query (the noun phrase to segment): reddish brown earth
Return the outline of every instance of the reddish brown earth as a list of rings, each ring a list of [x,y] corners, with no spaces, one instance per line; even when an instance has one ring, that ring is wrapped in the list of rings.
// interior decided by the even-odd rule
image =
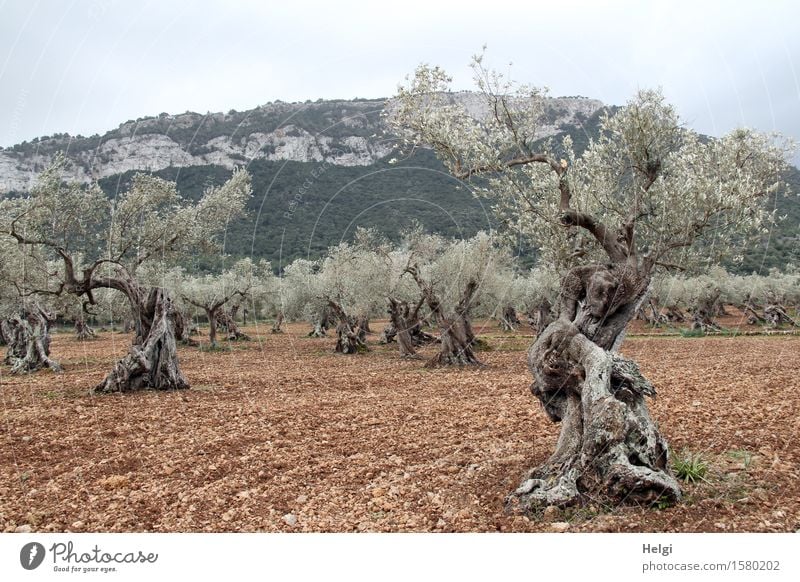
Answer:
[[[537,520],[503,514],[503,497],[517,486],[526,468],[543,461],[552,449],[559,428],[548,421],[528,389],[525,351],[532,339],[527,328],[505,335],[492,325],[481,331],[492,350],[478,353],[487,366],[482,369],[425,370],[421,361],[400,360],[395,346],[378,346],[373,335],[370,353],[347,357],[332,353],[334,339],[306,339],[307,325],[291,324],[283,336],[269,334],[269,325],[246,328],[256,340],[236,345],[228,352],[201,352],[196,348],[180,347],[181,365],[193,388],[182,392],[91,396],[86,393],[127,349],[130,336],[106,332],[96,341],[79,342],[69,334],[56,334],[52,350],[67,372],[12,377],[0,368],[0,531],[520,531],[796,531],[800,526],[800,455],[795,440],[800,430],[800,337],[631,337],[622,350],[637,360],[660,393],[650,408],[674,450],[700,453],[709,465],[707,481],[685,487],[685,503],[665,509],[603,507],[597,504],[566,512],[550,511]]]

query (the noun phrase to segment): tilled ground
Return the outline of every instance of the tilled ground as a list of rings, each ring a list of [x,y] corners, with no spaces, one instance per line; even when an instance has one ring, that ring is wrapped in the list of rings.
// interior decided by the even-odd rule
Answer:
[[[130,336],[105,331],[98,340],[79,342],[69,334],[56,334],[52,353],[67,369],[61,376],[46,372],[13,378],[0,369],[2,405],[0,429],[0,531],[725,531],[796,531],[800,526],[800,456],[795,442],[800,426],[800,337],[629,337],[622,351],[637,360],[660,393],[650,407],[675,452],[699,452],[710,466],[705,482],[685,485],[685,502],[662,510],[592,505],[566,512],[550,511],[537,520],[503,514],[503,497],[517,486],[526,469],[545,460],[554,445],[559,427],[549,422],[530,392],[524,352],[532,339],[522,331],[505,335],[492,325],[483,330],[491,349],[478,354],[487,365],[481,369],[425,370],[421,361],[400,360],[395,346],[379,346],[372,336],[370,353],[347,357],[332,353],[333,339],[307,339],[307,325],[293,323],[282,336],[270,334],[268,326],[246,329],[256,340],[232,346],[231,351],[201,352],[196,348],[180,347],[181,366],[193,389],[179,392],[92,396],[86,393],[127,350]]]

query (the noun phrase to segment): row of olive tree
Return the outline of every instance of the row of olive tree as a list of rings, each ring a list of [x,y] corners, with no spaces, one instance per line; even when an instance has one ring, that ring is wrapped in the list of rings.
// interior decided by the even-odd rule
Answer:
[[[750,324],[767,324],[774,327],[784,324],[798,326],[798,321],[790,315],[800,306],[800,275],[791,268],[782,273],[774,270],[765,276],[755,274],[747,275],[731,274],[721,267],[713,267],[704,274],[695,276],[665,274],[655,279],[652,292],[640,311],[641,318],[654,325],[685,322],[691,322],[692,327],[704,330],[717,330],[721,327],[714,319],[719,316],[727,315],[726,306],[732,306],[742,312]]]

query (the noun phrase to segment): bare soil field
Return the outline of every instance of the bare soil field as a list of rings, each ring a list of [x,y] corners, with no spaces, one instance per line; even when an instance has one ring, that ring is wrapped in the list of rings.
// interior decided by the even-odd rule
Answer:
[[[291,324],[282,335],[269,334],[269,324],[245,329],[255,340],[212,352],[180,347],[181,366],[193,389],[177,392],[90,396],[88,392],[127,350],[131,336],[104,331],[97,340],[80,342],[67,333],[54,335],[52,353],[67,369],[59,375],[48,372],[13,377],[0,367],[0,531],[422,531],[767,531],[794,531],[800,528],[800,454],[796,442],[800,426],[800,337],[629,337],[622,352],[636,359],[659,393],[648,405],[675,452],[700,453],[710,467],[704,481],[684,486],[685,502],[671,508],[611,507],[595,504],[564,511],[550,509],[537,519],[504,514],[503,497],[518,485],[526,469],[545,460],[553,448],[559,427],[549,422],[530,392],[525,352],[532,341],[528,327],[506,334],[492,324],[477,330],[490,346],[479,354],[485,368],[424,370],[422,361],[399,359],[396,345],[381,346],[370,336],[371,352],[348,357],[332,353],[334,338],[307,339],[308,325]]]

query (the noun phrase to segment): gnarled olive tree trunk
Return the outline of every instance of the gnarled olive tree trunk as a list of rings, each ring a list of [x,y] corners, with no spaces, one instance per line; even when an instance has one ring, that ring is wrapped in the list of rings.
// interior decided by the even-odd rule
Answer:
[[[520,320],[517,316],[515,308],[511,305],[507,305],[504,309],[500,317],[500,326],[503,331],[515,331],[516,326],[520,324]]]
[[[134,308],[136,336],[128,354],[118,362],[109,374],[93,391],[102,393],[124,392],[142,389],[170,390],[188,388],[189,386],[180,369],[178,361],[175,330],[176,324],[176,308],[166,292],[160,288],[150,288],[147,294],[129,281],[128,296]]]
[[[319,338],[327,336],[327,330],[331,322],[331,316],[330,311],[327,306],[322,308],[313,323],[313,328],[307,335],[310,337]]]
[[[55,317],[37,305],[23,307],[20,313],[1,322],[2,334],[8,346],[5,359],[5,363],[10,366],[12,374],[32,372],[44,368],[49,368],[55,372],[64,371],[59,363],[49,357],[50,353],[50,325]]]
[[[546,298],[541,300],[533,311],[528,313],[528,322],[536,335],[540,334],[553,320],[552,309],[551,303]]]
[[[574,268],[562,281],[558,318],[539,335],[528,354],[528,363],[534,379],[531,389],[552,421],[562,423],[555,451],[545,463],[530,470],[520,486],[507,500],[508,509],[532,512],[546,506],[568,506],[594,497],[621,502],[653,503],[657,501],[673,502],[681,497],[680,487],[670,471],[668,447],[650,416],[643,397],[656,395],[653,386],[643,377],[636,364],[617,353],[626,328],[647,292],[650,276],[641,276],[623,263],[608,267],[599,265]]]
[[[719,307],[718,307],[721,291],[715,290],[708,296],[699,298],[697,303],[691,310],[692,319],[691,330],[695,331],[710,332],[716,332],[724,330],[714,319],[719,313]]]
[[[281,327],[284,320],[284,315],[283,311],[279,311],[275,320],[271,328],[271,333],[276,334],[283,333]]]
[[[405,271],[412,275],[419,287],[432,315],[438,323],[440,334],[440,350],[433,358],[426,363],[426,367],[434,367],[452,365],[482,365],[473,352],[473,346],[475,339],[469,317],[469,311],[472,306],[478,285],[474,279],[470,279],[467,283],[461,297],[452,314],[446,316],[440,301],[430,284],[422,278],[416,265],[409,265]]]
[[[764,309],[764,314],[765,318],[770,324],[771,328],[776,328],[784,323],[795,327],[800,327],[800,323],[789,316],[786,310],[782,305],[776,304],[769,304]]]
[[[366,341],[366,332],[361,328],[356,318],[350,317],[339,304],[332,300],[328,300],[328,305],[333,315],[339,322],[337,326],[337,339],[334,352],[346,354],[353,354],[368,351]],[[363,322],[363,318],[358,318],[359,322]]]
[[[249,341],[250,337],[239,329],[239,328],[235,321],[235,318],[239,308],[239,305],[234,305],[228,312],[223,308],[216,314],[216,319],[220,326],[226,331],[228,341]]]
[[[183,345],[198,347],[199,343],[189,337],[193,333],[198,333],[197,327],[189,316],[181,309],[176,307],[175,312],[175,337],[177,341]]]
[[[75,335],[76,339],[83,341],[84,340],[95,339],[96,337],[95,331],[87,324],[85,320],[81,319],[77,319],[75,322]]]
[[[767,323],[766,320],[762,315],[757,312],[759,308],[749,294],[747,294],[744,301],[741,305],[740,308],[747,319],[747,322],[752,325]]]
[[[389,306],[389,311],[391,322],[391,338],[396,337],[398,342],[401,357],[416,357],[416,352],[412,336],[411,329],[419,324],[418,315],[418,307],[412,312],[407,302],[389,297],[387,299]],[[387,330],[384,330],[384,334],[387,338],[387,343],[389,342]]]

